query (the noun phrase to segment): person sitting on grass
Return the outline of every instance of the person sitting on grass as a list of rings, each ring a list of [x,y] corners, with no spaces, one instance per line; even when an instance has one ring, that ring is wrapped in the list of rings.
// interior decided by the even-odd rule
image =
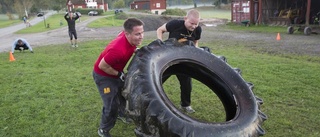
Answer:
[[[31,53],[33,53],[33,50],[29,43],[24,39],[23,38],[19,38],[15,40],[12,46],[12,54],[13,54],[15,50],[19,50],[20,52],[26,50],[30,50]]]

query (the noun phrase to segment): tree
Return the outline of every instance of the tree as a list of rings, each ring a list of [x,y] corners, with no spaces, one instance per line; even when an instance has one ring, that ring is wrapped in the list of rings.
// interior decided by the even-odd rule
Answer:
[[[24,14],[27,18],[28,17],[28,13],[30,10],[34,2],[32,1],[34,0],[15,0],[14,6],[15,10],[19,15],[21,18]]]
[[[51,6],[53,1],[51,0],[33,0],[35,1],[34,5],[35,3],[35,7],[36,9],[45,10],[50,9],[50,5]],[[65,4],[65,1],[64,2]]]
[[[120,8],[124,8],[125,7],[125,3],[124,0],[116,0],[118,1],[114,2],[113,7],[117,9]]]
[[[51,7],[53,8],[52,9],[55,11],[59,12],[62,8],[61,6],[55,5]]]
[[[55,6],[58,6],[62,9],[66,7],[65,2],[66,4],[66,0],[53,0],[55,1],[50,1],[54,3],[51,5]]]
[[[9,14],[13,13],[13,9],[12,5],[14,4],[14,1],[10,0],[2,0],[0,1],[1,9],[1,13],[11,13]]]

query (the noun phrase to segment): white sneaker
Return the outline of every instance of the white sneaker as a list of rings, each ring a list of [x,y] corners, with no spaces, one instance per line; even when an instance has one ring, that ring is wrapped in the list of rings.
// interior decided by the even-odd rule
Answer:
[[[181,105],[181,109],[186,112],[189,113],[195,113],[195,111],[191,106],[183,107]]]
[[[98,135],[101,137],[111,137],[110,133],[106,131],[104,131],[104,130],[99,128],[98,131]]]
[[[74,47],[78,47],[77,43],[76,45],[75,43]]]
[[[130,118],[122,117],[118,116],[117,119],[121,120],[122,122],[128,124],[128,123],[132,123],[134,121]]]

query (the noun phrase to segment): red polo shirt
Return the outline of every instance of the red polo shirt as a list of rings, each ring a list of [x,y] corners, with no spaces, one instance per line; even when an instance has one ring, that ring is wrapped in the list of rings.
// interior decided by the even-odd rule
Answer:
[[[125,36],[124,32],[121,32],[115,39],[110,42],[102,52],[96,61],[94,65],[94,71],[98,74],[103,76],[107,76],[117,78],[117,76],[108,74],[106,73],[98,67],[99,64],[102,59],[104,59],[107,64],[108,64],[114,69],[118,71],[123,71],[124,68],[134,52],[136,48],[136,46],[130,44]]]

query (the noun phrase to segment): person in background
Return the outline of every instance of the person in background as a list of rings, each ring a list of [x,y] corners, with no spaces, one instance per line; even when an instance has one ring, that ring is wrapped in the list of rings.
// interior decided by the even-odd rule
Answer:
[[[26,16],[23,17],[24,24],[26,24]]]
[[[32,26],[29,20],[27,18],[26,20],[26,24],[25,22],[26,26],[27,27],[31,27]]]
[[[29,43],[24,39],[23,38],[20,38],[16,39],[13,43],[11,52],[14,53],[15,50],[19,50],[20,52],[26,50],[30,50],[31,53],[33,53],[33,50]]]
[[[163,39],[163,33],[168,32],[169,32],[169,38],[174,38],[178,40],[180,42],[192,41],[197,48],[198,46],[198,40],[200,39],[202,31],[202,29],[199,25],[200,19],[199,11],[193,9],[189,10],[183,20],[172,20],[164,24],[157,29],[157,38],[161,40]],[[176,75],[180,83],[181,97],[181,109],[187,112],[188,113],[194,113],[195,111],[191,106],[191,93],[192,87],[191,78],[183,75]],[[165,78],[164,81],[166,80]]]
[[[129,60],[133,54],[137,50],[137,46],[141,45],[144,35],[144,23],[140,20],[136,18],[129,18],[123,23],[124,30],[118,34],[118,36],[109,43],[99,56],[94,65],[92,75],[101,97],[103,103],[101,120],[100,122],[100,126],[98,130],[98,134],[102,137],[111,137],[109,131],[115,126],[116,120],[120,111],[119,108],[124,110],[125,106],[125,100],[121,94],[121,90],[118,90],[123,87],[125,76],[123,70]]]
[[[68,24],[68,32],[70,40],[71,46],[74,47],[78,47],[77,42],[77,33],[75,27],[75,22],[79,17],[79,16],[76,12],[75,15],[77,16],[73,17],[73,13],[71,11],[70,13],[66,13],[64,17]],[[73,36],[74,38],[74,43],[73,40]]]

